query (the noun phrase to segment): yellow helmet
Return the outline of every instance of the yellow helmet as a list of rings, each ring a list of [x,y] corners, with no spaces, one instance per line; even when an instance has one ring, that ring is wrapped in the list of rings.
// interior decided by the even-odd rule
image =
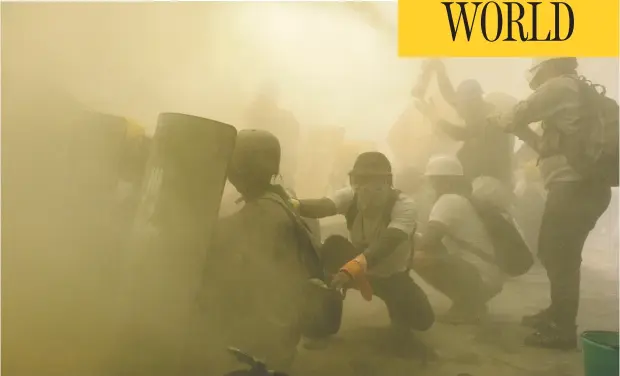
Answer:
[[[126,133],[126,137],[128,140],[132,140],[139,139],[145,136],[145,128],[135,121],[130,119],[126,119],[127,125]]]
[[[529,181],[536,180],[540,178],[540,173],[538,168],[536,164],[536,160],[533,160],[526,163],[523,168],[524,177]]]

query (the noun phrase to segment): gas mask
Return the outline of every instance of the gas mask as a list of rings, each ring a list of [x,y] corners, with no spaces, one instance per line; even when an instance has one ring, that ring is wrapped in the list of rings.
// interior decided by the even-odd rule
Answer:
[[[355,177],[351,177],[351,184],[357,196],[357,206],[361,212],[370,212],[379,210],[384,206],[388,199],[392,188],[388,181],[382,177],[378,178],[374,177],[370,178],[364,178],[357,176]]]

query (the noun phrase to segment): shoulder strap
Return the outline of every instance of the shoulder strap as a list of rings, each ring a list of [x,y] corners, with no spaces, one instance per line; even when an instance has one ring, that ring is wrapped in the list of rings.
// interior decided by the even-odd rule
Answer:
[[[359,211],[357,205],[357,194],[354,194],[353,198],[349,207],[346,213],[345,214],[345,218],[348,231],[349,230],[351,230],[353,226],[355,220],[357,216]]]
[[[399,190],[393,189],[392,189],[391,193],[385,208],[384,215],[384,219],[388,224],[391,220],[392,212],[395,205],[399,198],[401,192]]]
[[[278,204],[286,213],[294,226],[298,240],[299,245],[304,252],[300,256],[302,263],[309,268],[309,271],[312,277],[323,279],[323,272],[318,254],[319,248],[312,236],[311,231],[308,226],[292,209],[283,199],[279,199],[272,196],[265,196],[260,199],[270,201]],[[306,259],[310,256],[310,260]]]

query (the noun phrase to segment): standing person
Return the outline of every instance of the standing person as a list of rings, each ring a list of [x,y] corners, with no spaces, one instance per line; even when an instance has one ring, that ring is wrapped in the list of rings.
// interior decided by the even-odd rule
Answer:
[[[211,282],[207,288],[218,306],[210,315],[224,321],[217,326],[226,329],[229,340],[228,346],[232,345],[266,361],[267,365],[280,371],[289,370],[296,353],[296,349],[304,328],[303,316],[304,292],[309,278],[323,279],[323,273],[316,246],[301,219],[295,215],[289,203],[289,196],[282,187],[271,183],[273,177],[278,174],[281,153],[278,139],[271,133],[260,130],[243,130],[238,133],[235,149],[229,168],[228,179],[242,196],[245,205],[232,216],[221,219],[217,234],[215,262],[208,266],[207,275]]]
[[[439,128],[456,141],[462,141],[463,145],[458,152],[457,156],[463,167],[465,176],[472,181],[476,178],[482,176],[492,177],[502,182],[508,190],[512,190],[512,161],[513,147],[512,136],[501,132],[497,127],[490,126],[488,118],[496,110],[493,105],[484,100],[482,87],[476,80],[464,80],[455,90],[452,85],[442,61],[436,59],[427,62],[424,69],[436,73],[440,91],[443,97],[456,111],[465,123],[464,127],[453,124],[443,119],[435,106],[422,100],[418,100],[418,108]]]
[[[426,295],[409,275],[409,266],[412,255],[411,240],[416,228],[416,209],[413,201],[393,188],[391,166],[390,162],[381,152],[367,152],[359,155],[350,174],[350,187],[343,188],[329,198],[298,200],[297,205],[302,216],[313,218],[322,218],[339,214],[346,217],[351,243],[345,240],[341,249],[322,250],[322,258],[335,275],[331,283],[336,289],[353,285],[357,286],[366,300],[371,300],[374,294],[386,303],[393,330],[395,350],[410,352],[422,351],[417,355],[430,356],[429,349],[414,338],[412,330],[424,331],[430,328],[434,321],[434,314]],[[331,243],[328,238],[324,244]]]
[[[604,179],[618,174],[618,104],[598,92],[591,84],[577,75],[578,62],[574,57],[535,59],[528,75],[529,84],[534,92],[503,119],[504,128],[524,141],[539,154],[539,168],[548,193],[540,230],[538,245],[538,254],[550,281],[551,303],[548,308],[534,315],[523,317],[523,324],[537,329],[525,342],[529,346],[564,349],[577,347],[576,322],[579,304],[581,256],[586,239],[609,204],[611,195],[610,183]],[[591,160],[588,155],[591,136],[602,135],[603,144],[595,144],[603,157],[609,156],[609,167],[600,172],[598,162],[606,159]],[[542,137],[536,134],[528,125],[540,121],[544,124]]]
[[[414,269],[424,280],[452,300],[452,306],[443,319],[447,322],[455,324],[477,323],[486,313],[488,301],[499,293],[503,287],[503,274],[500,269],[493,261],[495,251],[493,243],[484,224],[470,200],[472,193],[472,185],[465,176],[461,165],[457,158],[449,156],[436,156],[429,161],[425,174],[429,179],[437,198],[431,210],[426,230],[416,241],[416,250],[413,263]]]
[[[300,140],[300,125],[293,113],[279,106],[280,92],[279,88],[275,83],[267,82],[262,87],[257,97],[247,112],[247,124],[249,128],[265,130],[271,132],[280,140],[282,152],[282,160],[280,172],[284,186],[288,189],[295,189],[295,176],[297,172],[298,164],[298,151]]]

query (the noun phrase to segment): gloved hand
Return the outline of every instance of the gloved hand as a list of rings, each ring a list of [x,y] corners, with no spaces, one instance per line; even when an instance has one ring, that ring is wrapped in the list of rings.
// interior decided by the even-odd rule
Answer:
[[[335,289],[340,290],[344,289],[347,284],[352,281],[352,277],[345,271],[340,270],[332,279],[330,285],[331,288]]]
[[[366,260],[363,253],[354,259],[346,263],[334,277],[331,284],[332,288],[339,289],[345,288],[350,283],[354,286],[351,286],[359,290],[365,300],[370,301],[372,298],[373,293],[372,288],[365,274],[366,270]]]
[[[296,199],[290,197],[289,202],[295,212],[299,212],[300,205],[300,201]]]

